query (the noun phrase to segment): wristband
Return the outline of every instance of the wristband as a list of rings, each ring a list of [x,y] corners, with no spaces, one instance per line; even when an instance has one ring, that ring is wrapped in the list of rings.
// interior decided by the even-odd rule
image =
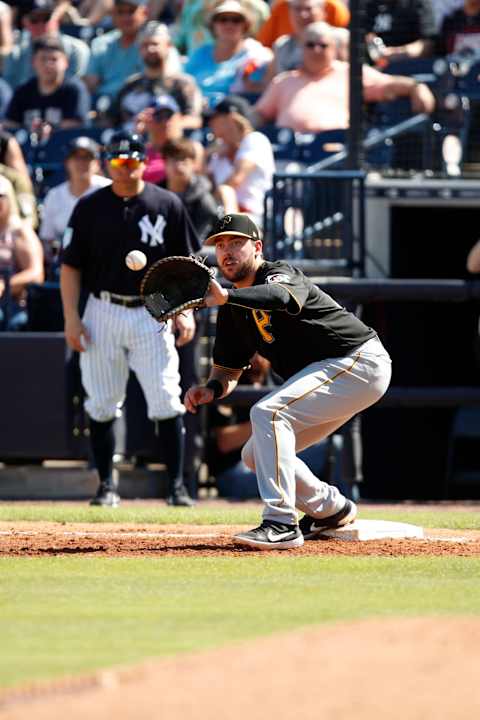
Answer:
[[[214,395],[214,399],[217,399],[223,394],[224,390],[223,386],[221,382],[215,379],[211,379],[213,380],[209,380],[206,384],[206,387],[212,390]]]

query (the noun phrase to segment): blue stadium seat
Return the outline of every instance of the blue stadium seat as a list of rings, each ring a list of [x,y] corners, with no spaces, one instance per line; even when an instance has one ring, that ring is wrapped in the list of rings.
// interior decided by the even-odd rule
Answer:
[[[332,129],[317,133],[295,133],[295,140],[297,148],[297,155],[298,159],[302,164],[309,165],[319,162],[325,158],[343,150],[346,142],[346,129]]]

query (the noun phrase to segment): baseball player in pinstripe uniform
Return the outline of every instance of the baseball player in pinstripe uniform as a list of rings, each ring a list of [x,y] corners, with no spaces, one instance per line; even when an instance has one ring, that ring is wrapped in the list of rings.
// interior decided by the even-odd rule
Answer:
[[[73,212],[64,236],[61,259],[61,290],[65,321],[66,340],[71,348],[79,352],[82,381],[87,395],[85,405],[90,418],[90,435],[93,458],[101,481],[93,505],[118,506],[119,497],[112,465],[114,446],[113,424],[118,408],[123,401],[130,367],[135,372],[145,395],[149,418],[156,422],[157,438],[166,464],[169,483],[169,504],[192,505],[183,483],[184,427],[175,336],[177,332],[177,346],[193,339],[195,327],[192,311],[180,315],[174,324],[160,325],[147,313],[139,296],[139,289],[144,271],[132,272],[125,264],[125,256],[134,249],[144,251],[148,266],[164,256],[193,253],[199,249],[198,237],[180,200],[175,194],[143,181],[145,150],[141,137],[117,132],[107,149],[107,158],[112,184],[79,201]],[[82,287],[89,293],[83,318],[79,317],[78,304]]]
[[[263,258],[260,231],[247,214],[231,214],[223,217],[205,244],[215,245],[218,264],[224,276],[235,285],[228,290],[212,279],[206,299],[206,306],[219,306],[213,358],[214,364],[207,385],[190,388],[184,398],[186,409],[194,413],[199,405],[227,395],[235,388],[239,377],[256,351],[270,360],[273,370],[285,379],[284,383],[254,405],[251,411],[252,434],[241,452],[244,462],[256,472],[260,495],[265,504],[262,524],[253,530],[234,536],[238,542],[262,549],[284,549],[297,547],[327,528],[335,528],[352,522],[358,513],[355,504],[340,493],[338,489],[318,479],[297,456],[297,452],[328,436],[353,416],[375,402],[386,392],[391,376],[391,362],[376,333],[314,285],[302,272],[283,261],[269,262]],[[297,508],[306,513],[298,523]]]

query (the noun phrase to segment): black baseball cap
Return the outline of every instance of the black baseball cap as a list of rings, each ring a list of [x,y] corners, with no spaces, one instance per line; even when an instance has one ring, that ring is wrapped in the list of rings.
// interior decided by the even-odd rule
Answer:
[[[88,152],[96,159],[100,159],[100,145],[94,140],[86,136],[79,136],[69,141],[66,147],[66,158],[67,158],[74,154],[76,151],[81,150]]]
[[[252,113],[252,106],[245,98],[235,95],[230,95],[225,97],[214,106],[211,110],[207,111],[207,115],[209,119],[218,114],[227,115],[225,114],[237,113],[251,121]]]
[[[162,95],[155,97],[149,107],[153,109],[153,114],[154,118],[158,113],[161,113],[165,110],[170,111],[172,115],[180,112],[180,108],[175,98],[168,94],[166,95]]]
[[[109,159],[120,157],[125,158],[134,158],[140,160],[144,160],[146,156],[146,152],[145,145],[141,136],[140,135],[121,131],[113,134],[106,149],[106,157]]]
[[[244,213],[230,213],[217,220],[213,233],[204,241],[203,245],[215,245],[215,242],[219,237],[227,235],[235,235],[249,238],[253,240],[261,240],[261,234],[258,227],[248,214]]]

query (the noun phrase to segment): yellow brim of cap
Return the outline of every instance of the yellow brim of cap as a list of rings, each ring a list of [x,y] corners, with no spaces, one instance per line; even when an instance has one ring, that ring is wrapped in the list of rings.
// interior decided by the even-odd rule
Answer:
[[[222,231],[224,232],[217,233],[209,237],[205,240],[203,244],[208,246],[209,245],[214,245],[216,239],[222,236],[229,235],[234,235],[248,238],[254,240],[253,236],[237,231]]]

